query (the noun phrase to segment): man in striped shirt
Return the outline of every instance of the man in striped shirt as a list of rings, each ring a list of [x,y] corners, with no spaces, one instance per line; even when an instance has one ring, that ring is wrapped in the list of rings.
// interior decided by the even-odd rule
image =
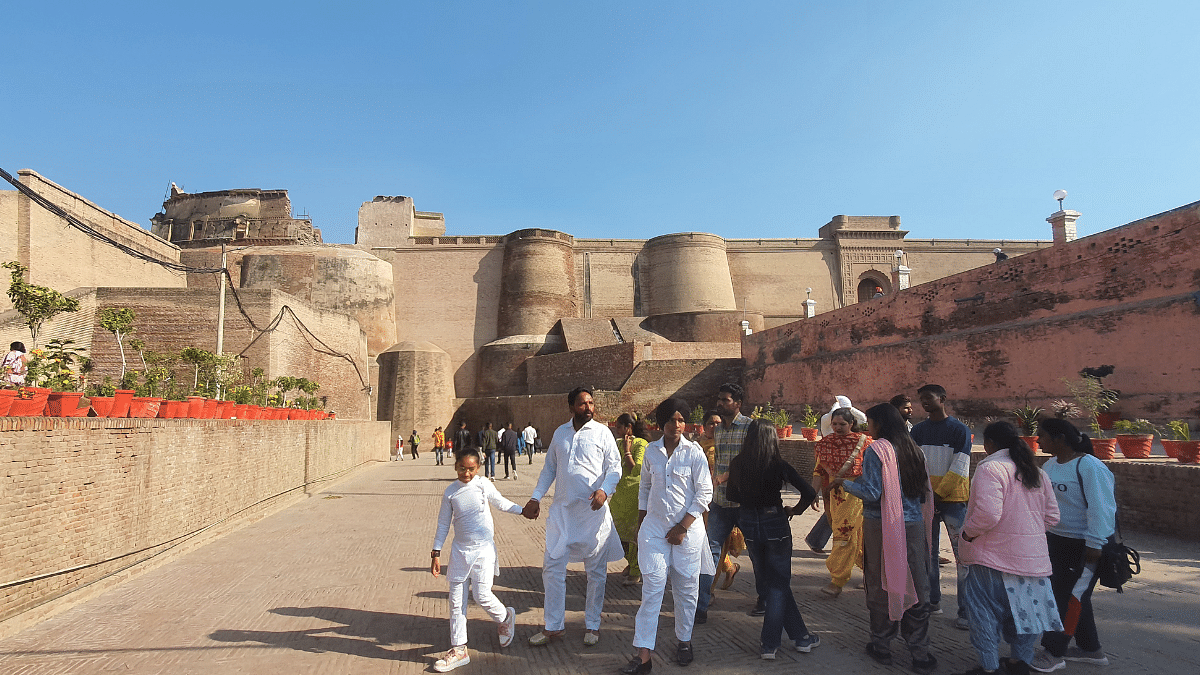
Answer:
[[[719,387],[717,399],[717,411],[723,422],[714,428],[715,454],[713,498],[710,506],[706,528],[714,563],[719,561],[724,542],[737,524],[739,505],[726,499],[725,480],[727,476],[729,463],[741,450],[751,418],[741,414],[741,407],[744,395],[742,387],[735,383],[726,383]],[[707,619],[707,610],[712,599],[711,587],[713,580],[712,575],[701,574],[695,624],[704,624]],[[753,615],[765,614],[765,603],[760,592]],[[755,574],[756,584],[761,575]]]
[[[941,599],[939,559],[941,523],[945,523],[957,563],[959,539],[966,514],[970,485],[971,431],[965,424],[947,414],[945,408],[947,394],[945,388],[936,384],[927,384],[918,389],[920,405],[928,414],[928,418],[914,426],[910,432],[913,439],[924,453],[931,486],[934,493],[934,509],[931,547],[930,580],[930,603],[936,613],[943,613],[939,605]],[[959,604],[955,626],[964,630],[969,627],[962,595],[965,567],[957,564],[957,588]]]

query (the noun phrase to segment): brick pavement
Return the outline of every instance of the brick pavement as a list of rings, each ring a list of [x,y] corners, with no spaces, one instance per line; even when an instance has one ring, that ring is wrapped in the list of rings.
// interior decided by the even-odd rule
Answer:
[[[89,673],[430,673],[432,660],[449,645],[445,579],[434,579],[426,568],[439,495],[454,473],[425,459],[380,464],[341,481],[308,499],[243,528],[0,642],[0,672],[8,674]],[[501,653],[493,627],[478,607],[469,609],[472,663],[456,672],[498,675],[537,673],[613,673],[629,656],[640,587],[624,587],[612,564],[600,645],[590,649],[581,645],[584,580],[581,565],[572,565],[568,580],[567,637],[545,648],[529,648],[524,640],[540,628],[543,523],[499,513],[495,515],[502,572],[494,585],[500,599],[518,610],[518,641]],[[817,590],[827,582],[822,558],[805,551],[795,552],[793,588],[808,626],[822,637],[822,645],[808,655],[783,650],[775,663],[756,659],[760,619],[744,614],[752,604],[753,580],[748,560],[731,589],[720,593],[707,624],[696,628],[694,673],[785,673],[800,668],[845,673],[903,672],[904,656],[891,668],[876,665],[861,653],[867,625],[857,573],[841,598],[830,601]],[[1200,632],[1194,618],[1200,595],[1200,554],[1194,544],[1133,534],[1127,538],[1143,552],[1146,571],[1121,596],[1106,590],[1096,594],[1103,641],[1113,663],[1104,673],[1200,673]],[[965,633],[950,626],[954,611],[934,618],[932,645],[944,673],[962,672],[976,663]],[[654,672],[680,672],[668,659],[675,647],[669,593],[664,608]],[[497,483],[503,493],[521,504],[526,500],[537,475],[523,471],[519,480]],[[815,516],[809,514],[793,521],[798,540]],[[946,581],[944,606],[953,609],[953,584]],[[1067,671],[1083,672],[1096,667],[1072,664]]]

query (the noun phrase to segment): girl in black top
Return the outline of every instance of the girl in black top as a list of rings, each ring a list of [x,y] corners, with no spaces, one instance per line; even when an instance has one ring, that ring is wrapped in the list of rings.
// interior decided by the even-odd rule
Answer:
[[[782,459],[779,453],[777,430],[771,422],[759,419],[750,423],[741,452],[730,463],[728,474],[727,498],[740,504],[738,526],[742,531],[756,574],[764,578],[766,611],[761,636],[760,658],[774,660],[781,641],[782,633],[785,629],[798,651],[807,653],[820,644],[820,638],[807,630],[790,588],[792,541],[789,517],[806,509],[816,497],[816,491],[794,468]],[[793,507],[783,507],[780,492],[785,481],[801,492],[800,501]]]

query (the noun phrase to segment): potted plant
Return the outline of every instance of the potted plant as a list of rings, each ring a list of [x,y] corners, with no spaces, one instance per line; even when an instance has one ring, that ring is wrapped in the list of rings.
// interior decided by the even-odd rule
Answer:
[[[1190,431],[1188,423],[1182,420],[1168,421],[1168,426],[1174,437],[1173,441],[1163,440],[1164,450],[1169,456],[1174,457],[1181,463],[1188,464],[1194,464],[1200,461],[1200,440],[1194,441],[1190,439]]]
[[[702,430],[705,410],[702,405],[698,404],[691,411],[686,429],[686,433],[691,434],[699,434]]]
[[[1039,415],[1044,412],[1043,408],[1027,405],[1009,411],[1017,420],[1020,428],[1024,434],[1021,438],[1036,453],[1039,449],[1037,440],[1038,422]]]
[[[75,374],[71,367],[79,365],[84,357],[80,349],[76,348],[72,339],[54,339],[49,342],[45,351],[45,377],[43,385],[51,390],[48,396],[46,414],[57,417],[80,416],[76,411],[79,407],[79,401],[83,395],[81,377]]]
[[[1120,399],[1121,391],[1104,387],[1103,382],[1104,378],[1110,375],[1115,371],[1115,367],[1111,365],[1102,365],[1097,367],[1085,367],[1078,373],[1082,378],[1093,379],[1100,384],[1099,396],[1107,402],[1107,406],[1097,413],[1097,421],[1100,429],[1107,430],[1113,429],[1115,421],[1121,416],[1115,408],[1117,403]]]
[[[1087,417],[1094,436],[1092,442],[1095,456],[1100,459],[1112,459],[1115,454],[1116,439],[1104,439],[1104,432],[1100,424],[1098,415],[1112,404],[1112,398],[1102,393],[1104,390],[1098,378],[1081,376],[1078,380],[1062,379],[1069,393],[1075,401],[1080,409]]]
[[[113,407],[116,386],[113,382],[111,377],[105,376],[104,380],[100,383],[89,385],[86,390],[88,396],[89,396],[91,408],[96,417],[108,417]]]
[[[124,347],[124,339],[134,332],[133,323],[135,319],[134,309],[129,308],[106,307],[98,313],[98,320],[100,327],[113,334],[119,348],[122,364],[121,373],[123,377],[127,369],[127,362]]]
[[[819,433],[818,427],[820,418],[819,416],[810,404],[805,404],[804,408],[801,414],[801,425],[802,423],[801,433],[806,440],[812,441],[816,441]]]
[[[1159,430],[1147,420],[1143,419],[1133,420],[1116,420],[1113,425],[1116,432],[1116,440],[1124,456],[1130,459],[1144,459],[1150,457],[1154,435]]]

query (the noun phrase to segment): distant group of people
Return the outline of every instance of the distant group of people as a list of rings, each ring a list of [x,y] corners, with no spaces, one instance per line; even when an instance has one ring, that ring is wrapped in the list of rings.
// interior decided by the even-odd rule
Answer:
[[[1011,423],[995,421],[983,431],[985,456],[971,479],[972,430],[946,412],[946,389],[931,383],[916,391],[927,419],[911,425],[912,402],[905,394],[861,412],[842,396],[821,422],[823,436],[816,444],[812,484],[781,456],[774,424],[741,414],[744,391],[732,382],[718,388],[715,411],[705,415],[702,435],[694,441],[684,433],[691,408],[680,398],[666,399],[652,413],[663,435],[653,441],[644,420],[626,412],[617,418],[614,431],[595,421],[593,392],[580,386],[567,396],[573,419],[554,431],[536,487],[523,508],[501,496],[492,483],[476,476],[489,448],[504,450],[503,440],[487,424],[476,444],[455,442],[457,481],[444,492],[430,571],[440,574],[439,558],[451,525],[456,529],[450,568],[451,648],[433,667],[441,673],[469,663],[464,625],[467,587],[497,625],[502,648],[512,643],[516,614],[491,593],[492,578],[498,573],[490,507],[536,520],[546,493],[555,485],[555,497],[547,512],[543,566],[544,628],[527,640],[534,647],[561,638],[565,630],[565,570],[569,562],[583,562],[587,575],[584,646],[598,645],[608,563],[625,559],[624,584],[641,584],[642,598],[635,622],[634,653],[619,672],[630,675],[650,673],[662,603],[669,579],[673,594],[677,665],[687,666],[694,658],[691,640],[695,626],[707,623],[715,586],[727,587],[740,567],[727,559],[744,546],[754,569],[756,600],[752,615],[763,616],[759,656],[774,660],[785,633],[797,651],[810,653],[822,640],[807,628],[791,589],[792,516],[811,508],[825,513],[806,541],[816,551],[832,538],[825,595],[838,598],[856,566],[862,568],[869,623],[865,653],[879,663],[892,664],[891,642],[899,634],[910,654],[910,668],[928,674],[938,667],[928,639],[930,615],[942,613],[938,534],[944,523],[957,564],[957,626],[968,630],[981,664],[969,674],[1051,672],[1065,667],[1067,659],[1106,666],[1090,601],[1100,547],[1114,530],[1115,506],[1112,473],[1091,455],[1091,440],[1063,419],[1041,421],[1038,442],[1053,458],[1042,469]],[[799,496],[794,504],[784,505],[785,484]],[[1000,640],[1010,643],[1010,658],[999,658]],[[523,436],[505,425],[504,436]]]
[[[465,421],[460,421],[454,435],[448,440],[442,427],[437,427],[433,433],[435,465],[444,465],[445,454],[456,454],[464,449],[475,448],[481,451],[485,479],[494,480],[496,455],[500,453],[506,479],[517,479],[516,457],[528,454],[528,463],[532,464],[533,456],[540,448],[537,431],[531,423],[519,432],[514,430],[511,421],[498,429],[492,429],[492,423],[487,422],[477,434],[473,435],[468,429]],[[406,440],[412,459],[419,459],[419,446],[422,440],[415,428]],[[396,444],[395,460],[404,460],[405,439],[398,437]]]

